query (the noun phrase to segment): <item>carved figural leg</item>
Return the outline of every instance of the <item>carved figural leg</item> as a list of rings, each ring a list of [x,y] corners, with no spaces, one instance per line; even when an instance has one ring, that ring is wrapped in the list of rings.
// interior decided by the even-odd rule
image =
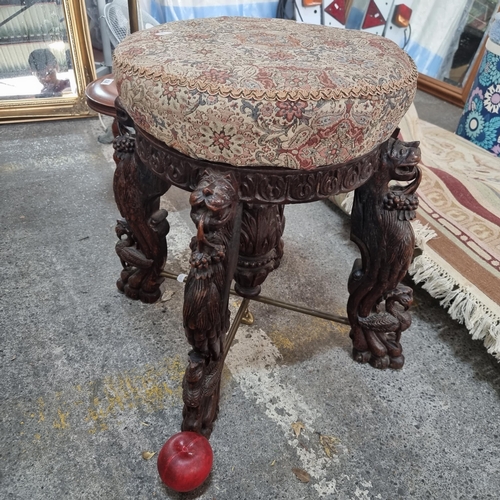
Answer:
[[[166,210],[159,210],[160,196],[166,192],[170,185],[152,174],[135,154],[135,138],[124,125],[131,126],[130,119],[119,109],[119,118],[121,135],[115,138],[114,143],[116,168],[113,185],[116,203],[123,219],[117,221],[116,231],[119,241],[116,246],[116,251],[121,261],[123,269],[116,286],[130,298],[152,303],[159,299],[161,293],[159,288],[163,280],[160,274],[165,264],[167,252],[166,237],[169,230]]]
[[[186,282],[183,313],[186,336],[193,349],[189,354],[189,362],[183,381],[183,396],[184,402],[182,430],[198,432],[209,438],[218,412],[220,382],[225,354],[225,335],[228,329],[230,320],[228,306],[230,286],[236,265],[241,219],[241,207],[238,202],[238,188],[231,175],[226,175],[205,171],[201,177],[197,187],[190,196],[191,210],[191,217],[197,228],[197,234],[192,240],[190,246],[192,252],[190,261],[191,269]]]
[[[361,259],[356,259],[349,280],[349,298],[347,308],[351,329],[350,336],[353,342],[353,358],[360,363],[368,362],[377,368],[401,368],[404,363],[400,341],[401,333],[411,325],[411,318],[408,311],[413,299],[412,289],[399,283],[405,276],[412,259],[415,240],[410,221],[414,218],[418,202],[416,191],[421,179],[421,171],[417,165],[420,160],[419,142],[407,143],[392,138],[381,146],[379,169],[369,181],[355,191],[352,215],[351,238],[360,249]],[[406,185],[390,185],[391,181],[405,181]]]
[[[238,263],[235,275],[236,290],[241,296],[249,298],[257,296],[260,292],[261,286],[268,274],[279,266],[283,253],[283,241],[281,237],[285,228],[284,205],[251,205],[245,204],[243,209]]]

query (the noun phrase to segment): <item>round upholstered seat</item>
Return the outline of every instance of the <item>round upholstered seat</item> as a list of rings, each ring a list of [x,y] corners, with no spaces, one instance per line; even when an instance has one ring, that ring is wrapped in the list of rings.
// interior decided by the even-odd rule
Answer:
[[[264,165],[303,169],[344,162],[365,154],[389,137],[412,102],[416,90],[417,70],[409,56],[390,40],[364,32],[303,24],[277,19],[223,17],[173,22],[135,33],[122,42],[115,50],[113,70],[122,104],[138,126],[167,145],[190,157],[239,166]]]

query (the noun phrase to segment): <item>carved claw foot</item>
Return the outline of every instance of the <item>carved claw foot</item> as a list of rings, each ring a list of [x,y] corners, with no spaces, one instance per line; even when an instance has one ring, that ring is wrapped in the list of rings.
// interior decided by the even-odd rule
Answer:
[[[357,349],[353,348],[352,353],[353,359],[357,362],[362,364],[366,364],[367,363],[371,360],[372,354],[370,351],[358,351]]]
[[[189,361],[183,381],[183,398],[184,402],[182,430],[196,432],[203,435],[209,440],[212,431],[214,422],[218,416],[219,408],[220,383],[223,364],[222,358],[219,362],[214,361],[198,352],[193,350],[189,354]]]
[[[383,370],[388,368],[395,369],[401,369],[404,364],[404,356],[392,357],[388,355],[380,356],[380,357],[375,355],[370,351],[366,351],[360,352],[353,348],[353,360],[361,364],[370,363],[371,366],[377,369],[381,369]]]
[[[372,355],[370,362],[371,366],[372,366],[377,369],[386,369],[389,367],[390,363],[390,357],[386,355],[381,357],[376,356]]]

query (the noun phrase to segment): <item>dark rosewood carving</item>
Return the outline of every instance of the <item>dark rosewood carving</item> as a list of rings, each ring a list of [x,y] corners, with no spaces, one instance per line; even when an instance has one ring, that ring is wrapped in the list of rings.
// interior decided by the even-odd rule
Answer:
[[[115,138],[114,143],[116,168],[113,185],[116,203],[123,219],[117,221],[116,231],[119,241],[116,246],[116,251],[124,267],[116,286],[129,297],[149,303],[156,301],[160,295],[159,287],[163,280],[159,275],[165,264],[167,252],[166,235],[169,230],[166,210],[159,210],[159,197],[169,189],[170,184],[154,175],[140,160],[135,153],[135,139],[124,126],[130,126],[130,119],[122,112],[118,112],[118,120],[121,125],[119,130],[124,134]]]
[[[284,205],[244,205],[241,228],[239,256],[237,268],[234,278],[236,282],[235,289],[241,296],[249,298],[257,296],[260,292],[261,286],[268,274],[279,266],[283,253],[283,241],[281,237],[285,228]]]
[[[237,167],[194,159],[186,156],[168,147],[142,130],[137,129],[137,153],[155,174],[166,181],[188,191],[194,190],[202,173],[208,168],[224,173],[232,173],[239,186],[239,199],[244,202],[258,204],[282,204],[310,202],[326,198],[331,195],[351,191],[365,182],[375,171],[379,154],[379,146],[368,154],[347,163],[320,167],[311,171],[295,170],[277,167]]]
[[[114,141],[116,169],[114,184],[115,199],[123,219],[118,221],[116,229],[119,240],[115,248],[124,266],[117,287],[132,298],[154,303],[160,296],[161,273],[167,256],[166,236],[169,230],[166,211],[159,209],[159,198],[173,184],[190,192],[191,216],[197,231],[191,242],[190,270],[185,289],[183,319],[186,336],[192,347],[183,382],[184,407],[182,429],[197,432],[209,438],[218,412],[221,375],[226,354],[226,335],[230,320],[228,308],[230,285],[234,275],[238,294],[248,298],[256,297],[267,275],[279,266],[283,254],[284,204],[316,201],[334,194],[356,190],[352,214],[351,239],[359,246],[361,257],[355,261],[348,283],[349,297],[347,307],[353,344],[353,358],[360,363],[370,362],[376,368],[402,368],[404,361],[400,340],[402,332],[411,325],[409,310],[413,297],[412,289],[401,284],[412,259],[414,244],[414,235],[409,221],[414,218],[418,202],[416,192],[420,179],[418,143],[404,143],[392,138],[361,157],[346,163],[321,167],[307,171],[266,166],[238,167],[193,159],[170,148],[134,125],[117,98],[116,105],[119,134]]]
[[[209,437],[218,412],[220,381],[224,359],[225,335],[229,326],[229,315],[228,304],[230,285],[236,264],[241,220],[241,206],[238,202],[238,186],[231,175],[205,171],[201,177],[199,184],[190,196],[191,210],[191,217],[197,228],[197,234],[192,240],[190,246],[192,253],[190,261],[191,270],[186,282],[183,313],[185,333],[193,349],[189,354],[189,362],[183,382],[183,394],[184,404],[182,429],[197,432]]]
[[[418,200],[416,193],[422,174],[417,164],[420,159],[419,142],[407,143],[391,138],[381,148],[379,172],[356,191],[352,213],[351,238],[358,246],[361,252],[361,259],[356,259],[350,277],[348,286],[350,294],[347,310],[351,326],[350,336],[353,342],[353,358],[360,363],[369,362],[376,368],[401,368],[404,363],[400,341],[401,333],[411,325],[411,318],[408,310],[413,298],[412,289],[400,284],[411,262],[414,248],[414,235],[409,221],[414,218]],[[392,181],[402,181],[407,184],[390,186]]]

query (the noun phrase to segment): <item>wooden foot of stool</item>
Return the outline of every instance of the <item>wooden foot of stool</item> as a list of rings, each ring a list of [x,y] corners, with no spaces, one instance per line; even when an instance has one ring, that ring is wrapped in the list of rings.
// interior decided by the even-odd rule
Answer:
[[[411,325],[411,317],[408,311],[413,299],[413,289],[400,284],[406,274],[413,257],[415,238],[410,222],[414,217],[418,202],[416,191],[422,174],[417,164],[420,160],[420,151],[417,143],[407,143],[391,138],[381,148],[378,173],[356,190],[352,213],[351,238],[358,246],[361,252],[361,259],[357,259],[350,275],[348,288],[350,293],[347,308],[351,329],[350,336],[353,342],[353,358],[360,363],[368,362],[376,368],[402,368],[404,361],[400,341],[401,333]],[[389,185],[391,181],[402,181],[408,183],[405,187]]]
[[[161,293],[159,288],[164,279],[160,274],[166,262],[167,252],[166,236],[169,230],[169,225],[166,219],[168,212],[159,209],[160,197],[169,189],[170,184],[154,175],[142,162],[135,153],[135,137],[129,134],[118,136],[114,142],[116,167],[113,186],[116,202],[123,219],[117,221],[116,231],[119,241],[115,247],[123,267],[117,286],[127,297],[148,303],[152,303],[159,299]]]
[[[243,210],[238,263],[235,275],[235,288],[237,293],[244,297],[252,298],[260,294],[261,286],[270,272],[278,268],[283,254],[283,241],[281,237],[285,228],[284,205],[255,205],[245,204]]]
[[[192,252],[190,262],[191,269],[186,282],[183,314],[186,337],[193,349],[189,354],[189,362],[183,381],[183,394],[184,404],[182,430],[198,432],[208,438],[212,431],[213,423],[218,413],[220,382],[226,350],[226,333],[229,327],[230,316],[228,305],[231,281],[236,267],[241,220],[241,205],[238,201],[238,187],[231,175],[207,171],[201,177],[197,187],[190,196],[191,210],[191,217],[197,228],[197,234],[192,240],[190,246]]]

